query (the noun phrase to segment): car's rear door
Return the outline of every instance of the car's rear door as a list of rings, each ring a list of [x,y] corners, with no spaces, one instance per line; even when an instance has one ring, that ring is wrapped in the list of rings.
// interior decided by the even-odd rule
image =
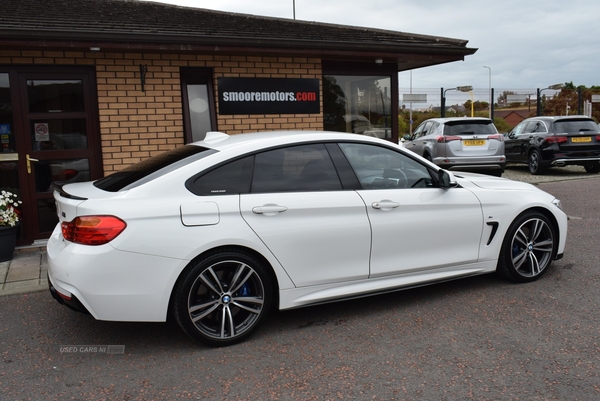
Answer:
[[[356,173],[363,189],[357,191],[365,202],[372,229],[372,242],[370,274],[372,278],[401,273],[420,274],[434,269],[473,263],[478,260],[480,240],[482,235],[483,219],[480,203],[472,192],[461,188],[437,188],[427,167],[404,155],[388,148],[362,144],[339,144]]]
[[[240,208],[243,217],[282,265],[297,287],[368,278],[369,271],[369,258],[371,242],[371,232],[363,201],[355,191],[344,190],[330,157],[323,144],[314,145],[294,146],[264,152],[256,155],[251,193],[240,196]]]

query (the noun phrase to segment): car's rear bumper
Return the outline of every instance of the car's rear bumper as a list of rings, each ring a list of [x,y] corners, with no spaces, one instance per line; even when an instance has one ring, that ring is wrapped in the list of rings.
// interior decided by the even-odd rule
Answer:
[[[559,167],[563,166],[572,165],[592,165],[600,163],[600,157],[590,157],[586,158],[558,158],[551,161],[550,165]]]
[[[53,297],[62,304],[74,310],[90,315],[99,320],[120,321],[165,321],[171,292],[177,277],[187,262],[182,260],[120,251],[109,245],[93,246],[79,245],[67,242],[54,232],[47,245],[49,286]]]
[[[433,160],[434,163],[442,168],[449,170],[454,170],[474,172],[486,172],[499,171],[504,172],[506,165],[506,160],[504,156],[499,157],[479,158],[476,159],[470,158],[446,158],[438,157]]]

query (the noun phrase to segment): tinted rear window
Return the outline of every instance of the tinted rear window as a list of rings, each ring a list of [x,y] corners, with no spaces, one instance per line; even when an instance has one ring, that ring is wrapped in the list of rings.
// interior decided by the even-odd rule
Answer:
[[[176,169],[200,159],[217,151],[198,146],[190,145],[186,145],[178,148],[144,160],[136,164],[130,166],[120,171],[93,182],[95,186],[105,191],[114,192],[133,187],[149,181]]]
[[[598,125],[593,122],[593,120],[564,120],[560,121],[557,121],[554,123],[555,133],[572,133],[590,131],[598,131]]]
[[[462,135],[492,135],[498,133],[495,127],[491,121],[474,121],[470,122],[458,121],[456,122],[446,122],[444,129],[444,135],[449,135],[453,136]]]

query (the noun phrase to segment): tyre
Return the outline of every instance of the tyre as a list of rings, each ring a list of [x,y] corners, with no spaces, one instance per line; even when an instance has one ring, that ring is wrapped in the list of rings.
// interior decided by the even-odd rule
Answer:
[[[544,169],[541,165],[541,154],[538,149],[534,149],[530,154],[528,160],[528,164],[530,173],[534,175],[543,174],[544,170]]]
[[[518,217],[510,226],[505,237],[501,248],[497,270],[502,276],[516,282],[528,282],[536,280],[544,274],[551,263],[555,250],[556,236],[552,225],[547,217],[537,212],[526,212]]]
[[[600,172],[600,164],[597,164],[593,165],[585,165],[584,167],[587,173],[594,174],[596,174]]]
[[[272,300],[272,286],[270,277],[265,268],[251,255],[238,251],[226,250],[212,253],[188,266],[176,284],[173,295],[172,313],[180,327],[190,336],[199,341],[212,346],[227,346],[243,341],[255,332],[269,311]]]

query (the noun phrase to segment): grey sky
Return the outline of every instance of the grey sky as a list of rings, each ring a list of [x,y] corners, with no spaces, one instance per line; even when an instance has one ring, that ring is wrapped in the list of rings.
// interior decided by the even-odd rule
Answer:
[[[412,70],[412,88],[429,88],[431,94],[439,96],[439,87],[449,88],[469,84],[478,90],[488,91],[490,70],[482,66],[490,66],[492,86],[497,94],[502,90],[526,92],[558,83],[572,82],[576,85],[600,85],[600,36],[597,32],[600,3],[596,0],[572,0],[568,2],[552,0],[507,0],[503,1],[475,0],[450,1],[444,0],[295,0],[296,19],[375,28],[468,40],[468,47],[479,49],[474,55],[465,57],[465,61]],[[293,0],[159,0],[163,3],[272,17],[293,18]],[[399,73],[401,89],[406,90],[411,86],[410,72]]]

